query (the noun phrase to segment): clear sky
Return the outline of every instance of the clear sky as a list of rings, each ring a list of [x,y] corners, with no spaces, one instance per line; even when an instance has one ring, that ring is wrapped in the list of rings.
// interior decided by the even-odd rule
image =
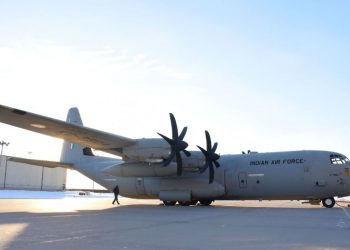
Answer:
[[[179,127],[188,126],[187,141],[193,150],[197,144],[205,145],[204,129],[209,129],[213,141],[219,142],[218,153],[237,153],[249,149],[261,152],[306,149],[334,150],[350,156],[349,116],[350,98],[350,1],[296,1],[186,1],[62,1],[9,1],[0,1],[0,103],[6,105],[64,120],[69,107],[79,107],[85,125],[131,138],[158,137],[157,132],[170,135],[169,112],[174,112]],[[10,145],[4,149],[4,154],[58,160],[61,141],[0,124],[0,140],[10,141]]]

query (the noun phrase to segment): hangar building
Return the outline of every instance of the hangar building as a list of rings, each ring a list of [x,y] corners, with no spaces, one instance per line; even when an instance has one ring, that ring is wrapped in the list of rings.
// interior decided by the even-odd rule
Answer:
[[[62,168],[57,168],[51,169],[38,166],[34,165],[31,165],[15,162],[8,160],[10,157],[2,155],[0,158],[0,189],[19,189],[42,190],[64,190],[66,186],[66,182],[67,170]]]

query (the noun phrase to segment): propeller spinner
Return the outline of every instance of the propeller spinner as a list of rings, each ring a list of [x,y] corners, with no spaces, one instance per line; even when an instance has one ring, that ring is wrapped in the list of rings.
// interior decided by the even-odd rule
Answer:
[[[180,153],[181,151],[188,157],[192,154],[186,150],[185,150],[188,146],[188,144],[184,141],[183,140],[187,131],[187,126],[186,128],[185,126],[179,136],[178,134],[178,130],[176,121],[174,115],[170,112],[170,116],[172,131],[172,139],[168,138],[168,137],[158,133],[162,138],[168,142],[171,147],[171,153],[169,157],[167,158],[163,164],[163,166],[168,166],[174,158],[175,157],[176,157],[177,167],[177,175],[180,176],[182,175],[182,171],[183,167],[181,155]]]
[[[205,131],[207,146],[207,150],[206,150],[201,147],[197,145],[197,146],[205,156],[205,165],[201,168],[200,173],[204,173],[209,166],[209,184],[213,182],[214,178],[214,168],[213,163],[217,169],[220,165],[218,161],[217,161],[220,157],[221,156],[215,153],[215,152],[217,148],[218,144],[216,141],[213,146],[214,147],[212,147],[210,135],[208,131]]]

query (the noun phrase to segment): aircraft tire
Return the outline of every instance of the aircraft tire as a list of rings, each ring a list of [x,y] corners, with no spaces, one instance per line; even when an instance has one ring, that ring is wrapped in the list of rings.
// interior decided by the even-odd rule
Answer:
[[[200,200],[199,203],[200,201],[200,205],[205,206],[210,206],[213,201],[211,200]]]
[[[163,204],[166,206],[174,206],[176,203],[176,201],[163,201]]]
[[[190,204],[190,205],[194,206],[197,205],[198,201],[196,199],[195,201],[191,201]]]
[[[328,208],[332,208],[335,204],[335,199],[333,197],[330,197],[322,199],[322,203],[324,207]]]
[[[178,201],[178,203],[182,206],[190,206],[191,204],[191,202],[187,201]]]

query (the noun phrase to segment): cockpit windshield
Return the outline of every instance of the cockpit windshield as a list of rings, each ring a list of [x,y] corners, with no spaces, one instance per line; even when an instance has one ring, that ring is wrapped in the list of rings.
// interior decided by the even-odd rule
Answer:
[[[330,156],[330,160],[331,164],[335,164],[337,165],[341,164],[345,164],[349,162],[349,159],[343,155],[337,154],[331,154]]]

